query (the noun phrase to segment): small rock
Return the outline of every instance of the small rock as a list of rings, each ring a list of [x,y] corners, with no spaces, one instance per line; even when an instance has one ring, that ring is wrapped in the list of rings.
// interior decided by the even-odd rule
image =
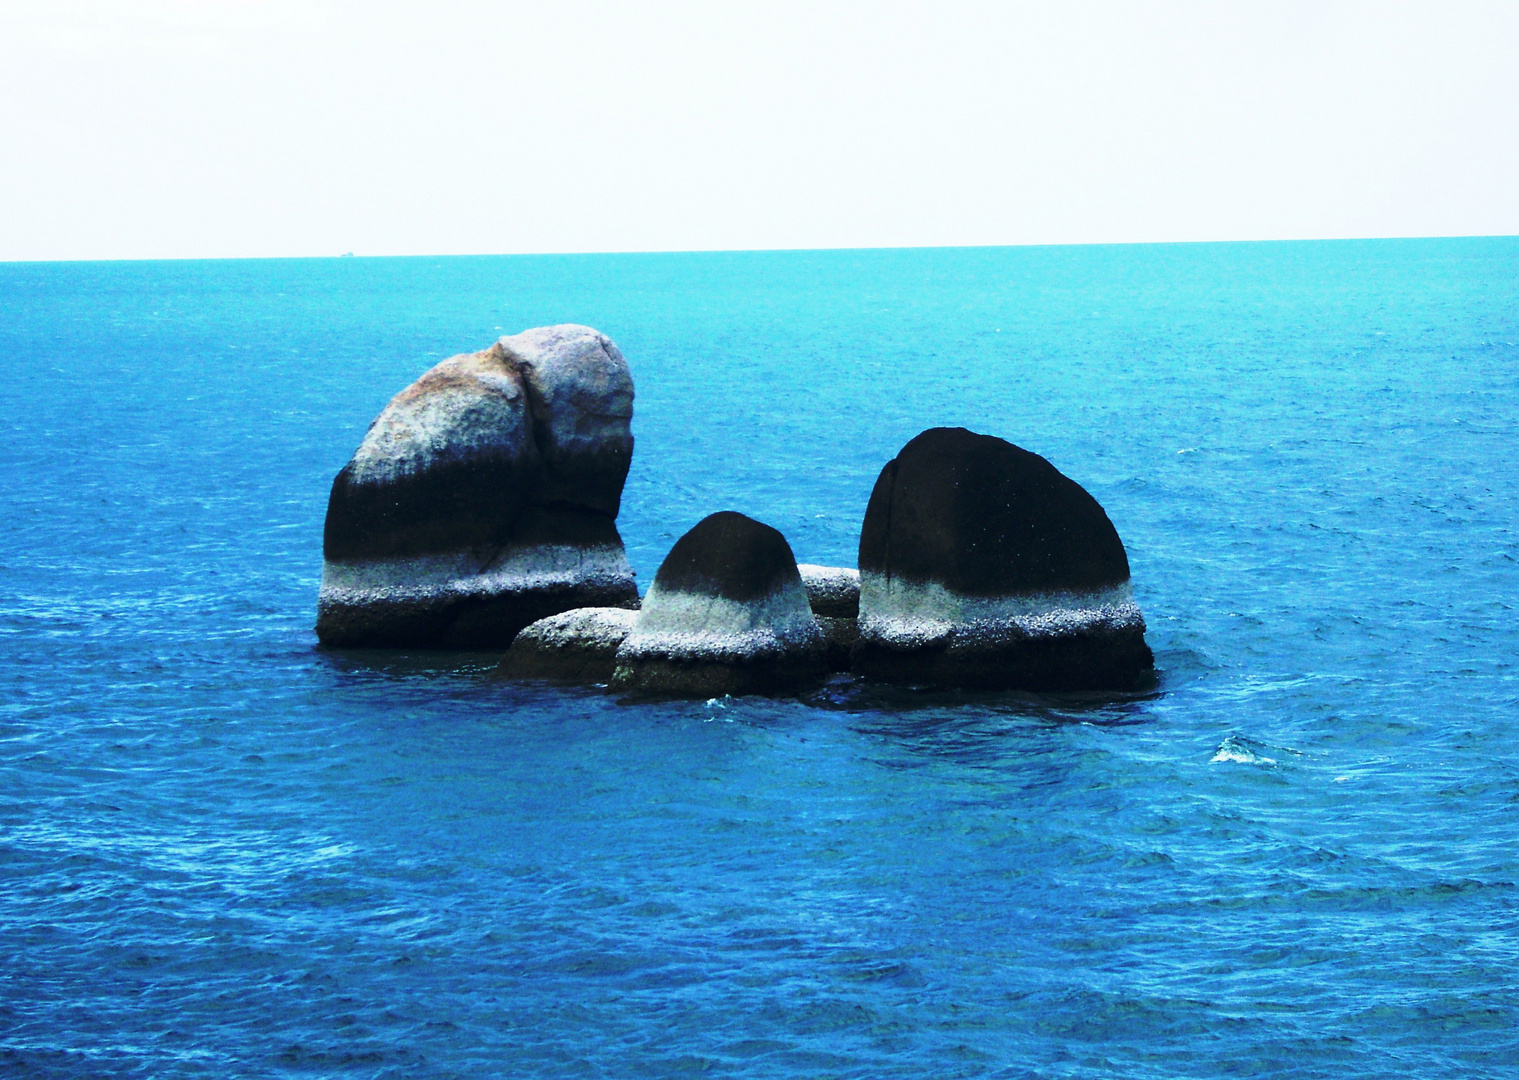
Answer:
[[[577,608],[536,621],[517,634],[497,668],[497,674],[510,678],[540,679],[581,684],[609,683],[613,675],[617,651],[633,627],[638,612],[629,608]]]
[[[858,616],[859,606],[860,573],[854,568],[830,567],[811,564],[799,564],[797,568],[813,612],[819,616],[854,618]]]
[[[784,693],[822,676],[826,668],[824,635],[812,613],[789,543],[777,530],[735,512],[722,512],[709,516],[679,539],[660,567],[630,633],[618,651],[614,687],[684,697],[707,698],[725,694]]]
[[[846,672],[851,670],[853,646],[858,636],[857,619],[859,607],[859,572],[853,568],[831,567],[799,563],[798,568],[812,610],[825,636],[828,667],[831,672]]]

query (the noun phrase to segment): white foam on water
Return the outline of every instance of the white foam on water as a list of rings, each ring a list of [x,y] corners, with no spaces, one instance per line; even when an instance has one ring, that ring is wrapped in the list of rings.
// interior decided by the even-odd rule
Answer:
[[[1214,756],[1210,759],[1210,763],[1231,763],[1269,765],[1276,765],[1276,759],[1262,755],[1258,755],[1249,750],[1230,746],[1226,744],[1220,746]]]
[[[1300,756],[1300,752],[1289,747],[1273,747],[1241,735],[1231,734],[1225,738],[1209,761],[1213,763],[1232,763],[1271,766],[1278,764],[1278,759],[1270,756],[1264,751],[1271,750]]]

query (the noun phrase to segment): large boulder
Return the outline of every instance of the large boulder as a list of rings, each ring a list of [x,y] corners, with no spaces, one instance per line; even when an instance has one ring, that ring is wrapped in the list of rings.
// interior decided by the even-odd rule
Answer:
[[[484,351],[445,359],[392,399],[371,426],[353,458],[333,480],[324,533],[324,565],[318,605],[317,635],[329,646],[505,647],[522,627],[549,615],[579,607],[637,605],[637,590],[615,521],[632,453],[633,385],[626,361],[611,340],[587,327],[568,325],[535,329],[503,339]]]
[[[608,683],[614,674],[616,654],[633,627],[638,611],[625,608],[582,608],[560,613],[532,623],[517,634],[498,666],[497,673],[507,678],[544,680],[582,684]]]
[[[1043,458],[1000,439],[957,428],[935,428],[916,436],[881,472],[868,503],[859,548],[860,590],[859,639],[854,648],[854,671],[882,680],[937,686],[1041,690],[1103,690],[1136,688],[1152,677],[1153,658],[1144,638],[1145,624],[1129,588],[1130,569],[1123,545],[1107,514],[1091,495]]]
[[[618,652],[613,687],[677,696],[708,697],[724,694],[783,693],[800,687],[826,673],[824,636],[812,614],[791,548],[779,531],[736,512],[720,512],[704,519],[679,539],[659,568],[632,629]]]

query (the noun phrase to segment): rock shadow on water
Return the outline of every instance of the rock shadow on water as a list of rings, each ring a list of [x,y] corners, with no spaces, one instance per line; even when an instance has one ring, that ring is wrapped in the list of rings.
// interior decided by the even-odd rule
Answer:
[[[319,645],[311,651],[319,664],[329,671],[350,676],[376,676],[393,680],[478,678],[494,671],[500,659],[499,651],[489,652],[386,648],[341,648]]]
[[[964,766],[1001,768],[1017,761],[1029,767],[1048,757],[1051,735],[1083,725],[1113,730],[1150,723],[1155,718],[1149,706],[1156,694],[1037,694],[1013,691],[920,690],[848,677],[835,680],[804,702],[814,709],[843,714],[854,733],[907,750],[907,757],[894,756],[880,764],[895,768],[915,768],[948,761]]]
[[[1140,689],[1117,691],[1077,691],[1045,692],[924,687],[883,682],[856,675],[834,675],[817,688],[800,696],[802,702],[814,708],[831,711],[904,716],[958,713],[1023,717],[1049,723],[1087,723],[1110,726],[1149,722],[1150,716],[1145,704],[1164,695],[1159,678]]]
[[[1172,642],[1155,647],[1154,691],[1166,692],[1186,683],[1205,678],[1224,670],[1224,664],[1197,647]]]

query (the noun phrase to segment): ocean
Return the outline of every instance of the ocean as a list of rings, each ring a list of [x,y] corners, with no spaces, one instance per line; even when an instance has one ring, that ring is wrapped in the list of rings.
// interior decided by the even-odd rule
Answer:
[[[806,252],[0,265],[0,465],[0,1075],[23,1077],[1514,1077],[1519,1060],[1519,238]],[[313,630],[327,489],[386,400],[437,360],[535,325],[594,325],[621,346],[636,379],[635,454],[619,525],[644,588],[675,539],[708,512],[736,509],[781,529],[801,561],[853,566],[864,507],[879,468],[922,428],[959,424],[1039,452],[1101,501],[1126,544],[1159,675],[1153,692],[1104,698],[910,693],[840,680],[800,699],[656,703],[491,679],[494,654],[323,651]]]

